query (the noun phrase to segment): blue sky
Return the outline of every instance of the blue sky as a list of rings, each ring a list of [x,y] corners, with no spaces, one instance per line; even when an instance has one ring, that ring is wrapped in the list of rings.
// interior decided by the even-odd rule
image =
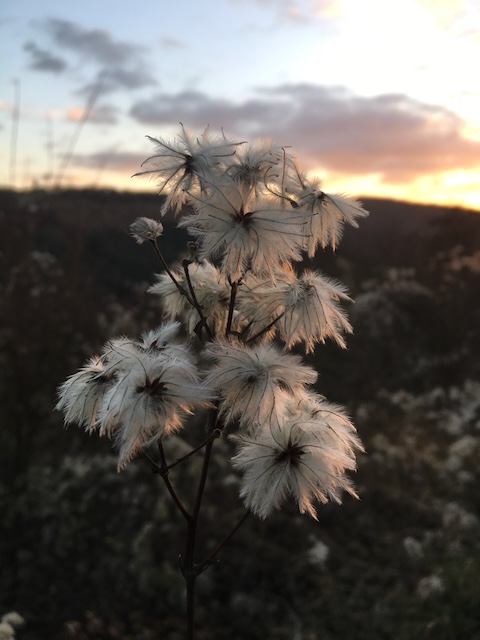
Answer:
[[[155,185],[143,178],[130,178],[152,149],[145,136],[172,136],[181,120],[191,130],[223,129],[237,140],[271,136],[278,144],[291,145],[301,165],[323,178],[326,190],[361,195],[381,195],[426,202],[451,203],[480,208],[480,3],[476,0],[403,0],[401,4],[379,0],[210,0],[184,2],[104,0],[63,1],[3,0],[0,10],[0,184],[19,187],[64,185],[108,187],[155,191]],[[17,130],[15,126],[15,104],[21,109]]]

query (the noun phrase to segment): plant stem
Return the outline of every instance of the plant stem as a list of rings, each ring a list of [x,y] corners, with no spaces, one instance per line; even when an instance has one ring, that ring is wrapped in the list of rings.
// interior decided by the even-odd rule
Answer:
[[[200,510],[207,478],[211,458],[212,450],[215,438],[210,438],[205,446],[203,462],[194,505],[192,515],[187,521],[187,535],[185,551],[185,557],[182,566],[183,574],[186,582],[187,610],[187,640],[193,640],[194,636],[195,589],[195,581],[199,574],[195,561],[196,536]],[[212,432],[214,432],[218,416],[218,409],[215,408],[210,410],[209,421],[209,425]]]
[[[187,640],[194,640],[194,620],[195,600],[196,574],[190,574],[185,576],[186,584],[186,596],[187,618]]]
[[[162,443],[160,441],[158,445],[160,457],[162,465],[160,468],[164,470],[159,471],[165,484],[167,489],[171,496],[175,504],[178,509],[182,514],[186,520],[189,525],[193,517],[188,513],[188,512],[179,498],[175,490],[168,477],[168,468]]]
[[[229,533],[219,542],[212,552],[208,555],[206,559],[200,563],[197,567],[198,574],[199,574],[206,570],[210,565],[213,561],[216,556],[223,548],[247,519],[251,512],[250,511],[246,511],[239,520]]]
[[[266,326],[261,330],[258,332],[253,336],[245,340],[245,344],[250,344],[248,343],[254,342],[260,337],[266,333],[285,315],[285,311],[284,311],[280,314]]]
[[[190,303],[195,306],[187,290],[178,282],[173,273],[170,269],[161,252],[155,239],[150,241],[155,252],[163,267],[177,288],[180,294],[185,296]]]
[[[198,301],[194,288],[191,281],[189,270],[190,261],[186,259],[182,261],[183,270],[184,268],[185,277],[189,290],[193,305],[197,311],[199,315],[201,323],[200,327],[204,327],[210,340],[213,340],[214,336],[207,323],[207,320],[203,313],[203,309]]]
[[[230,334],[232,329],[233,315],[234,313],[236,296],[238,288],[238,282],[230,282],[231,289],[230,302],[228,312],[227,324],[226,329],[226,337]]]
[[[221,433],[221,429],[215,429],[209,436],[198,445],[183,456],[177,459],[172,463],[163,466],[163,462],[161,465],[158,464],[146,454],[145,454],[152,464],[152,469],[154,473],[163,474],[167,472],[188,459],[203,448],[212,440],[220,437]]]

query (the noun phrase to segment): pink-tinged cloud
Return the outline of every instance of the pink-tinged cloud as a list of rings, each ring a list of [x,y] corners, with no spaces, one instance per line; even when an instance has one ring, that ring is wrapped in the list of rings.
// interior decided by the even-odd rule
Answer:
[[[117,109],[112,106],[106,105],[96,107],[89,111],[84,107],[72,107],[67,110],[66,116],[66,120],[72,122],[79,122],[87,118],[90,124],[112,125],[117,124]]]
[[[142,163],[145,159],[145,155],[120,151],[113,149],[107,150],[90,154],[76,154],[73,160],[73,164],[79,167],[95,169],[107,167],[109,170],[121,172],[127,178],[140,169]]]
[[[339,174],[357,176],[375,174],[388,183],[408,181],[420,176],[456,169],[471,169],[480,166],[480,142],[468,138],[463,134],[464,122],[456,115],[443,107],[420,102],[402,94],[388,94],[371,97],[356,96],[341,87],[325,87],[308,84],[286,84],[279,87],[258,89],[255,97],[238,104],[226,99],[212,98],[201,92],[189,91],[173,95],[159,94],[148,100],[140,101],[133,105],[130,114],[137,121],[145,125],[147,134],[158,135],[155,127],[181,122],[193,129],[202,129],[208,124],[214,129],[224,128],[228,134],[244,137],[270,137],[280,144],[292,146],[295,154],[304,159],[304,164]]]
[[[229,0],[237,8],[242,5],[256,5],[264,9],[267,8],[271,11],[276,13],[280,19],[300,23],[311,23],[314,19],[328,20],[337,18],[344,12],[341,0]]]

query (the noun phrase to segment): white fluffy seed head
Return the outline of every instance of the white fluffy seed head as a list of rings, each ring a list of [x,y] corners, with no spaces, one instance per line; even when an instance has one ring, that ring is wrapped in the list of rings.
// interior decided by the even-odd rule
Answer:
[[[268,425],[251,435],[241,432],[230,437],[239,445],[237,453],[232,460],[232,464],[243,473],[240,494],[247,508],[263,519],[281,507],[288,496],[294,497],[301,513],[307,513],[316,519],[315,501],[325,503],[329,501],[341,502],[341,493],[345,491],[357,497],[346,472],[356,470],[355,449],[361,449],[361,445],[354,435],[350,423],[345,424],[343,412],[338,413],[337,408],[324,403],[322,413],[313,418],[308,410],[303,414],[299,408],[294,416],[286,411],[281,421]]]
[[[196,370],[191,361],[181,360],[160,354],[154,357],[151,353],[138,354],[137,363],[131,362],[128,370],[119,375],[116,383],[105,396],[100,408],[98,420],[100,435],[113,436],[120,451],[119,460],[119,469],[123,468],[139,451],[176,432],[182,427],[186,416],[191,415],[194,409],[208,406],[214,395],[205,385],[199,382]]]
[[[341,347],[346,347],[343,335],[352,331],[345,312],[339,303],[350,301],[345,289],[340,283],[317,272],[306,270],[298,276],[292,267],[277,270],[274,283],[267,278],[250,278],[246,281],[239,303],[240,319],[243,324],[250,323],[250,335],[254,335],[258,328],[273,322],[271,336],[274,332],[285,342],[288,349],[299,343],[303,343],[307,352],[313,352],[317,343],[324,343],[326,339],[332,339]]]
[[[76,423],[84,427],[89,432],[93,431],[97,424],[99,409],[105,395],[114,383],[113,373],[109,372],[101,358],[96,356],[90,359],[83,368],[68,378],[58,389],[59,399],[55,409],[63,412],[65,425]]]
[[[197,300],[207,321],[208,326],[214,335],[225,335],[230,295],[230,288],[220,274],[217,268],[207,260],[188,265],[188,272]],[[181,319],[190,337],[194,337],[200,318],[198,312],[173,282],[168,274],[158,274],[156,283],[149,288],[149,292],[160,295],[164,316],[171,319],[176,318]],[[188,285],[184,271],[174,270],[174,275],[177,281],[187,290]],[[239,312],[235,312],[235,318]]]
[[[130,226],[130,232],[138,244],[141,244],[146,241],[153,241],[163,233],[163,225],[159,222],[146,217],[139,217]]]
[[[214,362],[205,379],[205,383],[217,392],[221,400],[220,409],[228,423],[238,418],[241,426],[250,430],[265,422],[275,421],[283,411],[286,401],[297,394],[302,394],[306,386],[315,383],[318,373],[313,369],[303,364],[299,356],[285,353],[273,344],[262,345],[255,347],[249,347],[237,341],[219,340],[208,345],[203,352],[206,357]]]
[[[272,206],[271,200],[261,196],[255,198],[252,190],[230,185],[221,185],[200,196],[194,203],[196,213],[181,220],[180,226],[186,227],[190,234],[199,239],[199,257],[219,261],[222,274],[228,279],[238,283],[248,270],[257,275],[266,274],[273,275],[279,265],[300,260],[305,241],[306,226],[311,216],[308,212],[301,210],[288,210]]]
[[[162,208],[163,215],[171,208],[175,213],[179,213],[188,198],[189,192],[195,193],[203,188],[204,183],[215,179],[215,174],[223,172],[222,164],[224,160],[234,155],[237,147],[244,143],[235,143],[228,141],[225,137],[211,136],[207,127],[201,136],[195,136],[181,124],[181,131],[175,139],[171,140],[146,136],[155,144],[155,154],[148,158],[143,164],[144,169],[135,175],[149,175],[158,179],[159,193],[167,197]]]

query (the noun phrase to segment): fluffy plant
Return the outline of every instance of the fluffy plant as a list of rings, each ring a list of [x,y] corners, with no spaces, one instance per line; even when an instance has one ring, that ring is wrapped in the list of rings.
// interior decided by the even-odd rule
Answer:
[[[302,268],[302,260],[328,246],[337,247],[344,224],[354,225],[368,213],[354,200],[324,192],[320,184],[301,171],[289,151],[262,141],[250,144],[212,135],[207,130],[197,138],[183,127],[174,140],[152,139],[156,149],[139,174],[155,176],[165,200],[160,214],[172,213],[179,227],[186,229],[192,238],[178,266],[168,266],[162,254],[163,222],[139,217],[131,226],[131,233],[138,243],[150,243],[163,269],[149,291],[159,297],[162,316],[159,326],[137,339],[117,336],[60,386],[57,408],[64,412],[66,424],[77,423],[89,432],[113,438],[119,453],[117,469],[121,470],[139,455],[145,457],[163,480],[186,525],[185,546],[179,562],[186,583],[187,639],[194,638],[194,599],[196,579],[204,572],[250,513],[264,520],[292,498],[301,512],[315,518],[318,503],[340,502],[344,492],[356,495],[348,473],[356,469],[355,454],[363,448],[352,423],[342,408],[329,402],[314,389],[318,373],[304,362],[298,351],[313,352],[316,346],[329,338],[342,347],[351,328],[342,304],[349,300],[344,287],[321,273]],[[246,506],[242,517],[204,559],[197,558],[197,534],[203,496],[216,439],[228,438],[235,449],[230,462],[240,476],[240,497]],[[203,456],[192,504],[179,496],[168,471],[190,461],[194,455]],[[191,433],[195,443],[182,457],[168,461],[168,439],[174,434],[188,440]]]

